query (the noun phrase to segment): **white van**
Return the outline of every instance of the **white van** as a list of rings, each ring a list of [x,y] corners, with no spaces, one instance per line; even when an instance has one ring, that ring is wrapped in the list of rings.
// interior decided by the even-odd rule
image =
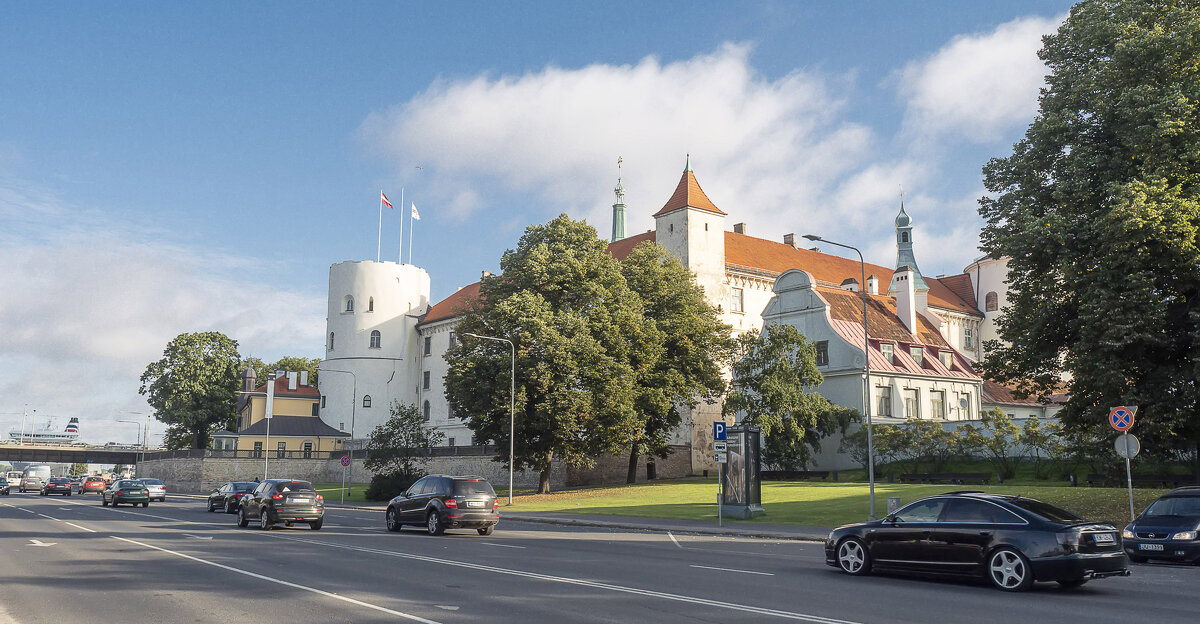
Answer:
[[[22,471],[8,471],[5,475],[5,479],[10,486],[19,487],[21,481],[22,475]]]

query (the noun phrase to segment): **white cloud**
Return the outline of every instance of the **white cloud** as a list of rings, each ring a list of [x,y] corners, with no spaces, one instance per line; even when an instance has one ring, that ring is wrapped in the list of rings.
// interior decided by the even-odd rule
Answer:
[[[1006,130],[1029,123],[1037,110],[1037,99],[1047,68],[1037,56],[1042,36],[1053,32],[1066,17],[1060,16],[1054,18],[1028,17],[1006,22],[988,33],[957,36],[928,58],[910,63],[896,76],[899,92],[907,107],[905,123],[909,131],[921,135],[955,133],[967,139],[983,142],[996,140]]]

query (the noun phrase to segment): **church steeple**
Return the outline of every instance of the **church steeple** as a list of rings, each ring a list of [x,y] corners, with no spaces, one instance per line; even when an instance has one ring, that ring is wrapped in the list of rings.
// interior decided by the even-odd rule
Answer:
[[[911,267],[914,273],[913,285],[915,289],[919,290],[923,289],[928,290],[928,286],[921,274],[916,262],[913,250],[912,231],[912,219],[904,210],[903,191],[901,191],[901,204],[900,211],[895,220],[895,224],[897,247],[897,269],[904,266]]]
[[[622,182],[621,173],[621,165],[623,161],[623,157],[618,157],[618,181],[614,191],[616,197],[616,201],[613,205],[612,230],[612,236],[609,242],[613,242],[625,238],[625,218],[626,208],[623,198],[625,193]]]

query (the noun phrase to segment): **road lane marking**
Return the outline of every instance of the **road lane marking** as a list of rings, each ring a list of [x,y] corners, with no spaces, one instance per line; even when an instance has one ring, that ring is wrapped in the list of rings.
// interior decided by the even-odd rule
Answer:
[[[673,534],[669,531],[667,533],[671,540],[675,545],[681,549],[683,549],[682,545],[680,544]]]
[[[54,517],[39,513],[35,514],[38,515],[42,517],[56,521],[62,521],[59,519]]]
[[[96,533],[97,531],[86,527],[69,522],[64,523],[68,525],[88,532]]]
[[[191,534],[182,534],[186,537],[199,540],[211,540],[214,538],[211,536],[199,536]]]
[[[697,568],[740,573],[761,575],[770,576],[774,576],[774,573],[769,573],[754,571],[709,566],[699,565],[691,565],[688,567]]]
[[[193,556],[129,539],[116,536],[109,536],[114,539],[151,549],[239,574],[289,587],[302,590],[410,620],[430,624],[440,624],[439,622],[347,597],[322,590],[239,569]]]
[[[527,547],[523,546],[511,545],[497,543],[491,542],[481,541],[477,543],[487,545],[501,547],[520,549],[524,549]]]
[[[275,534],[266,534],[267,537],[354,551],[376,554],[455,567],[471,569],[564,584],[587,587],[699,605],[820,624],[859,624],[849,620],[843,620],[813,615],[713,600],[576,578],[556,576],[519,570],[425,556],[394,551],[347,545]]]
[[[31,546],[42,547],[50,547],[55,545],[58,543],[44,543],[39,540],[35,539],[30,539]]]

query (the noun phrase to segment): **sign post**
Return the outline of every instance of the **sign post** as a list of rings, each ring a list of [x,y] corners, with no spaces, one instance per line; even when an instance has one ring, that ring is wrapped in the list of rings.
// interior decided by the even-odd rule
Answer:
[[[726,448],[726,424],[722,421],[715,421],[713,425],[714,451],[718,451],[716,458],[718,465],[718,480],[719,484],[718,501],[718,526],[723,527],[724,484],[725,478],[725,471],[727,459]]]
[[[351,463],[351,459],[349,455],[343,455],[340,461],[343,468],[343,478],[341,492],[341,503],[344,504],[344,500],[346,489],[346,469]]]
[[[1140,442],[1131,434],[1127,433],[1132,427],[1135,421],[1137,406],[1117,406],[1110,409],[1109,419],[1110,425],[1116,430],[1123,433],[1117,438],[1116,447],[1118,454],[1125,459],[1127,474],[1127,485],[1131,522],[1136,519],[1132,490],[1131,467],[1130,458],[1136,455],[1140,450]]]

